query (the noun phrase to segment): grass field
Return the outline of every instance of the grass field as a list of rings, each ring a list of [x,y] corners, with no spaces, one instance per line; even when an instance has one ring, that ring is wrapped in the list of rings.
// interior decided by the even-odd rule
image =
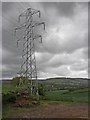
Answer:
[[[21,88],[22,87],[17,87],[14,85],[10,83],[9,84],[5,83],[7,84],[3,84],[2,87],[2,93],[6,94],[10,92],[16,92],[20,90]]]
[[[46,98],[47,100],[58,101],[65,101],[78,102],[88,102],[88,89],[85,88],[85,89],[76,90],[72,92],[67,91],[69,90],[65,90],[51,91],[46,93]]]
[[[54,101],[64,101],[79,102],[88,102],[88,92],[89,92],[87,88],[82,88],[84,89],[78,89],[73,91],[69,91],[69,89],[63,90],[48,91],[45,92],[44,100],[45,98],[45,100]],[[20,89],[11,84],[4,84],[2,87],[2,93],[6,94],[11,91],[14,92],[14,91],[18,91]]]
[[[15,91],[16,89],[17,88],[13,85],[9,84],[3,84],[2,87],[2,93],[8,93],[10,91]]]

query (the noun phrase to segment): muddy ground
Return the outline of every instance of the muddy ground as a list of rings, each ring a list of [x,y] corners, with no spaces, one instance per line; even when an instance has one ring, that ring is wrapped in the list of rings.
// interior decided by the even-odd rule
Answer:
[[[25,110],[17,112],[18,111],[14,111],[14,114],[13,112],[11,117],[14,118],[87,118],[88,116],[88,104],[86,103],[61,103],[57,104],[55,103],[53,104],[41,105],[25,109]]]

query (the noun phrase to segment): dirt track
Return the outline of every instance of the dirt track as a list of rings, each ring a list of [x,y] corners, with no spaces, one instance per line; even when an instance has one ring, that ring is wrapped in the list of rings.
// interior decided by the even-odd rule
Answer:
[[[84,103],[66,103],[62,104],[49,104],[45,106],[40,106],[34,107],[29,109],[29,108],[27,109],[22,112],[18,112],[17,114],[17,111],[15,115],[15,113],[13,114],[12,115],[13,118],[74,118],[72,117],[77,118],[87,118],[88,116],[88,104]]]

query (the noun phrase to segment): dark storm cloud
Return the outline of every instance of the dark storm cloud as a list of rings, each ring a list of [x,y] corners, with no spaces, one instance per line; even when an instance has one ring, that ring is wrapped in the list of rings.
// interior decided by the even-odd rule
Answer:
[[[51,10],[51,15],[55,16],[54,15],[52,9],[54,9],[55,8],[60,16],[70,17],[74,15],[74,13],[75,3],[73,2],[60,2],[62,3],[54,2],[50,3],[52,2],[44,2],[46,3],[43,2],[42,4],[44,8],[44,9],[48,11],[50,8]]]
[[[71,65],[75,65],[73,64],[77,65],[78,63],[78,68],[82,65],[82,67],[87,66],[87,60],[86,62],[84,61],[88,59],[85,57],[87,57],[87,53],[85,49],[80,49],[82,50],[78,50],[72,53],[65,53],[61,54],[63,53],[56,54],[52,54],[52,56],[45,54],[41,57],[39,57],[40,58],[42,59],[38,59],[38,56],[37,57],[38,63],[38,67],[42,67],[43,65],[43,68],[49,67],[53,68],[57,68],[64,65],[70,66]],[[49,59],[44,59],[47,58]],[[84,52],[85,50],[85,54]],[[79,65],[80,63],[80,66]]]
[[[16,65],[20,63],[19,57],[15,56],[14,58],[14,55],[10,55],[10,59],[8,55],[6,59],[3,59],[3,63],[6,65]]]
[[[2,45],[3,47],[8,49],[9,50],[14,53],[15,52],[16,54],[16,42],[13,38],[13,33],[12,35],[9,31],[3,30],[2,31],[2,40],[3,38]],[[4,23],[3,22],[3,24],[4,24]]]
[[[2,2],[2,7],[3,5],[2,10],[3,12],[7,12],[7,11],[12,9],[14,3],[12,2]]]

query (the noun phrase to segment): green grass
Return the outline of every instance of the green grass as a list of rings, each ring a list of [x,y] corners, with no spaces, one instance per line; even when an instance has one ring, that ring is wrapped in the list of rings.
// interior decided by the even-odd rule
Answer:
[[[2,93],[2,85],[0,83],[0,93]]]
[[[82,89],[80,89],[72,91],[70,91],[67,89],[68,90],[64,90],[50,91],[46,92],[45,96],[45,100],[41,100],[40,103],[40,105],[44,107],[44,106],[48,106],[48,104],[61,104],[65,103],[67,104],[73,102],[83,103],[87,103],[88,101],[88,89],[86,88]],[[13,114],[16,114],[28,109],[31,109],[29,108],[17,108],[12,106],[12,104],[8,104],[4,106],[3,107],[3,112],[2,110],[3,114],[3,118],[8,118],[12,117]],[[14,85],[10,84],[5,84],[2,86],[3,90],[2,90],[4,94],[9,92],[10,91],[17,91],[17,89]],[[90,93],[90,88],[89,91]]]
[[[2,87],[2,93],[6,94],[10,92],[16,92],[22,89],[21,87],[16,87],[15,85],[11,84],[3,84]]]
[[[4,93],[4,94],[9,92],[10,91],[15,91],[16,88],[14,88],[16,87],[11,84],[3,84],[2,87],[2,93]]]
[[[13,107],[12,105],[8,105],[4,107],[2,111],[2,117],[5,118],[11,118],[14,112],[14,114],[16,114],[24,111],[31,108],[21,108]]]
[[[12,113],[11,114],[12,111],[10,110],[14,110],[10,107],[12,106],[6,105],[7,106],[3,107],[2,112],[2,117],[5,118],[10,118],[10,117]]]
[[[86,88],[82,89],[80,89],[72,91],[70,91],[67,89],[68,90],[64,90],[50,91],[46,92],[45,97],[46,100],[53,101],[63,101],[78,102],[88,102],[88,89]],[[5,95],[6,94],[10,91],[14,92],[15,91],[19,90],[20,89],[11,84],[3,84],[2,87],[2,91]],[[89,91],[90,93],[90,88]]]
[[[46,93],[46,99],[52,101],[64,101],[77,102],[88,102],[88,89],[79,89],[81,90],[77,90],[70,92],[67,90],[51,91]]]

